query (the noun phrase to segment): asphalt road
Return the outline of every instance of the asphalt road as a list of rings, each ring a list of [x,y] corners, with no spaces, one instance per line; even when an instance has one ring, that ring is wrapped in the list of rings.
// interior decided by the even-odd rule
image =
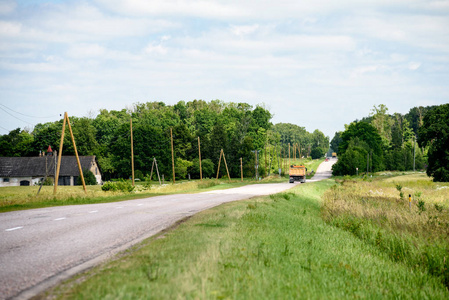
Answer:
[[[169,227],[184,218],[206,209],[228,202],[281,192],[298,184],[281,183],[283,184],[257,184],[227,190],[213,191],[197,194],[183,194],[162,196],[111,203],[56,207],[4,213],[0,213],[0,299],[27,299],[62,281],[111,257],[117,253]],[[329,170],[332,161],[323,163],[318,169],[316,175],[311,181],[319,180],[330,177]]]

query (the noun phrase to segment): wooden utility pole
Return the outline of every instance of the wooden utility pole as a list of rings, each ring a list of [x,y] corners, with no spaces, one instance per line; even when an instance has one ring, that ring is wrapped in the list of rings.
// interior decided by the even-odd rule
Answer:
[[[218,180],[219,170],[220,170],[221,158],[223,153],[223,149],[221,149],[220,154],[219,162],[218,166],[216,179]]]
[[[71,136],[72,141],[77,162],[80,175],[85,193],[87,194],[87,191],[84,178],[82,169],[79,158],[78,154],[74,137],[70,122],[67,114],[66,112],[66,116],[67,122]]]
[[[221,150],[223,154],[223,157],[227,173],[229,181],[229,182],[231,181],[230,177],[229,172],[226,161],[225,156],[223,149]]]
[[[60,143],[58,160],[56,172],[54,182],[54,194],[56,194],[57,190],[59,175],[60,170],[61,160],[63,145],[64,137],[65,133],[66,117],[66,112],[64,115],[63,125],[62,130]]]
[[[130,124],[131,142],[131,156],[132,174],[132,185],[135,186],[134,168],[134,162],[133,145],[133,132],[132,121],[132,117],[130,120]]]
[[[264,153],[265,155],[265,163],[264,176],[266,176],[267,172],[267,147],[268,141],[268,137],[267,135],[267,139],[266,141]]]
[[[172,163],[173,179],[173,183],[175,183],[175,171],[174,156],[174,152],[173,137],[172,128],[170,128],[171,140],[172,159]]]
[[[87,192],[84,179],[84,178],[79,158],[77,150],[73,133],[68,116],[67,112],[65,112],[64,115],[63,126],[62,130],[60,146],[58,160],[57,168],[55,177],[54,190],[54,194],[56,194],[57,190],[59,176],[61,163],[63,144],[65,131],[65,127],[66,121],[68,124],[71,137],[74,148],[75,154],[77,161],[78,167],[82,181],[84,190],[87,195]]]
[[[198,137],[198,142],[199,154],[199,158],[200,174],[200,181],[202,181],[202,172],[201,157],[200,142],[200,137]]]
[[[242,158],[240,158],[240,162],[241,172],[241,182],[243,182],[243,169]]]
[[[152,179],[152,177],[154,165],[156,165],[156,168],[158,179],[161,186],[161,181],[158,170],[157,162],[155,157],[154,157],[152,166],[150,176],[150,182]]]

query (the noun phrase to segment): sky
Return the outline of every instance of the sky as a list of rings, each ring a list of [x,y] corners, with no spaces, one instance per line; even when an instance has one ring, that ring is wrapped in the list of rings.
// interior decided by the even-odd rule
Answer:
[[[272,123],[291,123],[304,127],[310,132],[319,129],[332,139],[336,131],[344,131],[344,125],[369,115],[374,106],[385,104],[389,113],[406,113],[413,107],[449,103],[449,0],[377,0],[269,1],[225,0],[221,1],[199,0],[78,0],[74,1],[40,0],[0,1],[0,135],[16,128],[32,129],[35,124],[59,120],[64,112],[77,117],[94,117],[100,109],[115,110],[130,108],[136,103],[162,101],[169,105],[199,99],[208,101],[217,99],[227,102],[245,102],[254,106],[263,104],[273,115]]]

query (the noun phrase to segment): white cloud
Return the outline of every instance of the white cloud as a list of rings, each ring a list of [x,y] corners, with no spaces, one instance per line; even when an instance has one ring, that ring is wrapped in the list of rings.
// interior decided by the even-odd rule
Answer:
[[[415,71],[416,70],[420,68],[421,64],[422,63],[416,62],[410,62],[408,66],[409,70]]]
[[[77,44],[77,45],[70,46],[72,47],[68,50],[67,54],[72,57],[77,58],[95,57],[99,57],[104,55],[106,51],[105,48],[97,44]]]
[[[17,22],[0,21],[0,37],[16,37],[20,34],[22,26],[23,25]]]
[[[233,33],[234,34],[238,36],[243,36],[254,33],[259,27],[258,23],[253,25],[249,25],[239,26],[233,25],[231,26],[231,30]]]
[[[10,0],[2,0],[0,3],[0,15],[6,15],[11,13],[15,10],[17,5],[14,1]]]

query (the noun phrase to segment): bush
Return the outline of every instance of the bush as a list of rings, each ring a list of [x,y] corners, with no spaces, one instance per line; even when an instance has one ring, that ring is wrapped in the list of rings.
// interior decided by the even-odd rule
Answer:
[[[311,151],[311,155],[312,159],[316,159],[321,158],[324,156],[325,152],[322,148],[317,147],[317,148],[312,149]]]
[[[114,191],[131,192],[134,190],[134,186],[129,182],[122,179],[121,180],[114,182],[105,182],[101,189],[104,191]]]
[[[84,180],[86,185],[96,185],[97,183],[97,181],[95,175],[89,170],[85,169],[84,171],[83,169],[83,174]],[[82,185],[82,180],[80,175],[77,179],[77,185]]]
[[[214,177],[215,169],[214,171],[215,166],[211,159],[202,159],[201,161],[202,177],[205,178],[209,178]],[[200,178],[200,174],[199,159],[197,158],[192,161],[192,166],[188,168],[189,173],[191,174],[191,178],[194,179],[198,179]]]

